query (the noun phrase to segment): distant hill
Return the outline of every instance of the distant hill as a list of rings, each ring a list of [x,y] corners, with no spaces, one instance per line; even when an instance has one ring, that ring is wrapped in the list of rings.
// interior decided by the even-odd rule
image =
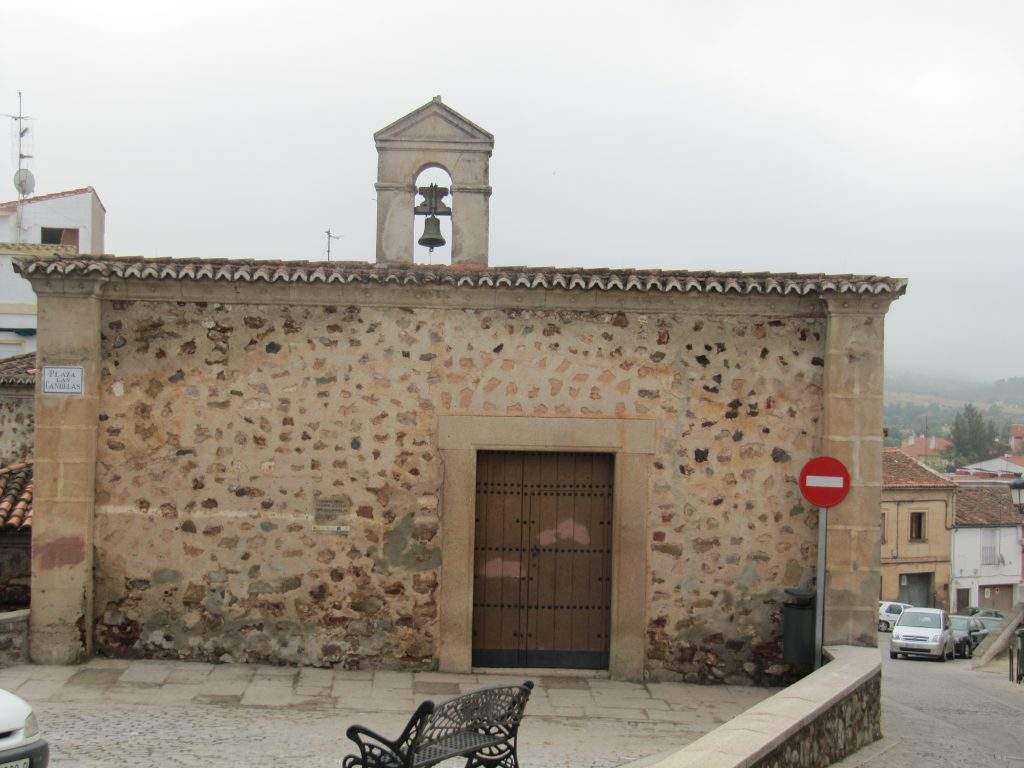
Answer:
[[[887,397],[891,393],[932,397],[947,401],[971,402],[989,404],[999,404],[1024,407],[1024,377],[1016,377],[1001,379],[991,383],[961,381],[906,372],[895,372],[887,374],[885,384]]]
[[[993,394],[996,401],[1014,405],[1024,405],[1024,377],[1014,377],[1010,378],[997,380],[992,386]]]
[[[1005,378],[991,383],[962,381],[907,372],[895,371],[886,374],[884,418],[889,434],[886,445],[898,445],[901,438],[910,435],[948,436],[950,426],[957,411],[969,402],[981,409],[995,424],[999,434],[1005,434],[1008,424],[1024,422],[1024,377]]]

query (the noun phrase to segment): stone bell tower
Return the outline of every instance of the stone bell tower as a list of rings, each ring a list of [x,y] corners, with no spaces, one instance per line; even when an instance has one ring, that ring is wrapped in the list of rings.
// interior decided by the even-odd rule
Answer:
[[[489,203],[489,161],[494,143],[493,136],[446,105],[436,96],[433,100],[375,133],[374,138],[378,154],[376,256],[377,264],[413,264],[414,210],[417,192],[415,181],[423,170],[437,166],[451,177],[452,267],[486,268],[488,263]]]

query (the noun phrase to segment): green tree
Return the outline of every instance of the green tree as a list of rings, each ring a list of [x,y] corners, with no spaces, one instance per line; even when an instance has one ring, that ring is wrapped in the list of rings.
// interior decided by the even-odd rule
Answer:
[[[973,404],[969,403],[955,415],[951,431],[950,438],[953,444],[951,453],[954,463],[958,465],[969,464],[991,458],[998,454],[996,443],[996,430],[992,422],[985,419],[980,411]]]

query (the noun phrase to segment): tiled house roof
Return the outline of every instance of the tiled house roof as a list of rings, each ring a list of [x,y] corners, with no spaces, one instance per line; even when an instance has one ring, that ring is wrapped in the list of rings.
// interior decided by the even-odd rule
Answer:
[[[956,524],[960,526],[974,527],[983,526],[1014,526],[1024,524],[1024,515],[1017,512],[1012,500],[1009,485],[1002,483],[989,485],[965,485],[960,487],[957,494],[956,515]]]
[[[952,442],[942,437],[929,437],[921,436],[915,438],[913,441],[907,442],[900,446],[900,450],[913,458],[938,454],[952,447]]]
[[[76,275],[126,279],[205,280],[232,282],[341,283],[492,288],[510,288],[727,294],[809,295],[842,294],[903,295],[907,285],[906,279],[872,276],[778,273],[642,270],[582,269],[509,266],[468,271],[445,266],[403,265],[378,266],[364,262],[266,261],[212,259],[208,260],[104,256],[61,258],[28,255],[14,259],[15,268],[21,275]]]
[[[945,479],[939,474],[910,457],[897,448],[883,449],[883,488],[888,489],[956,489],[956,484]]]
[[[33,470],[32,462],[13,464],[0,468],[0,526],[6,529],[14,529],[29,530],[32,524]]]
[[[36,365],[36,356],[34,352],[3,359],[0,359],[0,384],[15,385],[33,385],[35,381]]]

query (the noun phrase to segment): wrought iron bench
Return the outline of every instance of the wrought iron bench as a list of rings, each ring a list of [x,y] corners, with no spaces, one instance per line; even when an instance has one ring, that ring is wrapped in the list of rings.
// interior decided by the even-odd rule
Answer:
[[[456,697],[437,705],[429,700],[420,705],[397,740],[391,741],[360,725],[354,725],[347,729],[347,736],[358,745],[360,754],[346,756],[342,768],[425,768],[454,757],[467,757],[466,768],[518,768],[516,741],[519,724],[533,687],[533,681],[526,681],[523,685],[486,688]]]

